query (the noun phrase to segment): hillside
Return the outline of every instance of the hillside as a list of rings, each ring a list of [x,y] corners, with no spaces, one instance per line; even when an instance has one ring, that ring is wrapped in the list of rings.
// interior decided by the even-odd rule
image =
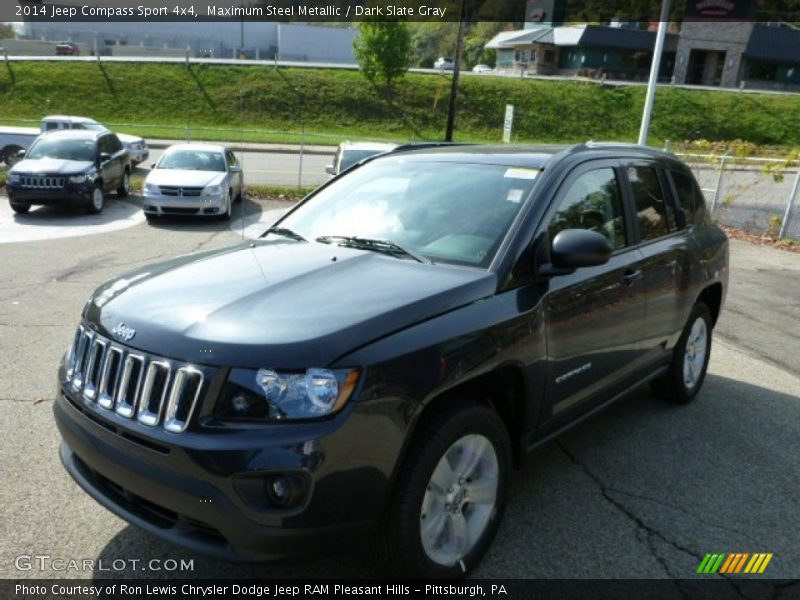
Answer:
[[[15,119],[34,119],[56,113],[90,116],[124,131],[151,137],[184,138],[189,127],[193,138],[296,142],[303,127],[307,143],[335,143],[344,138],[441,139],[444,131],[449,91],[448,76],[409,74],[398,84],[395,96],[388,102],[356,71],[238,66],[152,64],[76,62],[12,62],[0,68],[0,120],[13,125]],[[513,79],[469,74],[462,78],[456,137],[462,141],[499,141],[506,102],[515,105],[514,139],[519,142],[571,142],[592,139],[633,141],[637,136],[645,89],[641,86],[613,88],[591,83]],[[800,96],[658,89],[651,131],[651,144],[669,140],[702,139],[714,140],[743,139],[759,144],[800,145]]]

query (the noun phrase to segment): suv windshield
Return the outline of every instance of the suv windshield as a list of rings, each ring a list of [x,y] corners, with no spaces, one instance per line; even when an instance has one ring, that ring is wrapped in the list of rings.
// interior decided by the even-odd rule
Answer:
[[[222,153],[210,151],[179,150],[166,153],[155,167],[158,169],[174,169],[189,170],[212,171],[224,172],[226,169],[226,164],[225,159]]]
[[[95,160],[95,144],[93,139],[55,139],[51,137],[42,137],[33,145],[26,155],[26,158],[33,159],[45,158],[45,157],[77,161],[86,161],[90,162]]]
[[[535,181],[538,170],[495,165],[423,161],[418,162],[396,157],[379,159],[363,166],[331,183],[281,221],[279,225],[296,233],[308,240],[327,237],[356,237],[394,242],[411,252],[437,262],[488,267]]]

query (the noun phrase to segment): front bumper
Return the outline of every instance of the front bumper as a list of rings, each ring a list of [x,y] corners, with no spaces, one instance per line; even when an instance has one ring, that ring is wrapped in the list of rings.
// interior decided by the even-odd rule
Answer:
[[[7,185],[7,193],[11,203],[18,203],[36,205],[80,206],[84,205],[91,200],[93,186],[77,185],[68,184],[67,186],[61,189],[46,189],[24,188],[13,185]]]
[[[222,214],[226,209],[222,197],[210,196],[194,196],[190,197],[176,196],[150,195],[145,194],[143,198],[143,209],[146,214],[157,215],[181,215],[212,216]]]
[[[123,519],[173,543],[226,560],[261,560],[331,551],[361,541],[373,529],[388,496],[389,473],[371,458],[352,452],[348,421],[286,426],[275,435],[261,429],[205,432],[188,431],[178,434],[147,428],[108,411],[96,410],[60,387],[53,411],[63,441],[60,453],[64,466],[76,482],[99,503]],[[265,474],[278,472],[301,473],[309,479],[308,498],[298,508],[282,510],[252,505],[252,483],[245,494],[241,481],[256,482]]]

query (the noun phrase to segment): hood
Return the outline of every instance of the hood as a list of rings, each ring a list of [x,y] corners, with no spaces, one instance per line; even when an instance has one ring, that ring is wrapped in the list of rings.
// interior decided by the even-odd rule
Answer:
[[[125,145],[139,143],[144,143],[144,139],[140,137],[131,135],[123,134],[117,134],[118,139]]]
[[[258,241],[196,255],[189,255],[141,269],[100,286],[88,303],[83,315],[89,324],[109,338],[119,339],[111,333],[120,323],[136,331],[126,344],[145,352],[201,364],[248,367],[300,368],[332,366],[336,359],[363,345],[427,319],[491,295],[496,290],[496,275],[487,271],[443,265],[428,265],[365,251],[313,243],[282,241]]]
[[[11,170],[12,173],[28,175],[29,174],[62,174],[66,175],[80,173],[88,170],[94,167],[94,163],[90,161],[79,161],[51,158],[24,159],[16,164]]]
[[[225,172],[173,169],[153,169],[145,180],[147,184],[162,186],[189,187],[203,187],[214,184],[219,184],[226,176]]]

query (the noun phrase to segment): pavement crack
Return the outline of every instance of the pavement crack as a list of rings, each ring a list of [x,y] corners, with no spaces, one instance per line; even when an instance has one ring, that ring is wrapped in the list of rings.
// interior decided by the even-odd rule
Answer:
[[[31,404],[36,405],[52,400],[49,398],[44,397],[40,398],[29,399],[23,398],[0,398],[0,402],[30,403]]]

